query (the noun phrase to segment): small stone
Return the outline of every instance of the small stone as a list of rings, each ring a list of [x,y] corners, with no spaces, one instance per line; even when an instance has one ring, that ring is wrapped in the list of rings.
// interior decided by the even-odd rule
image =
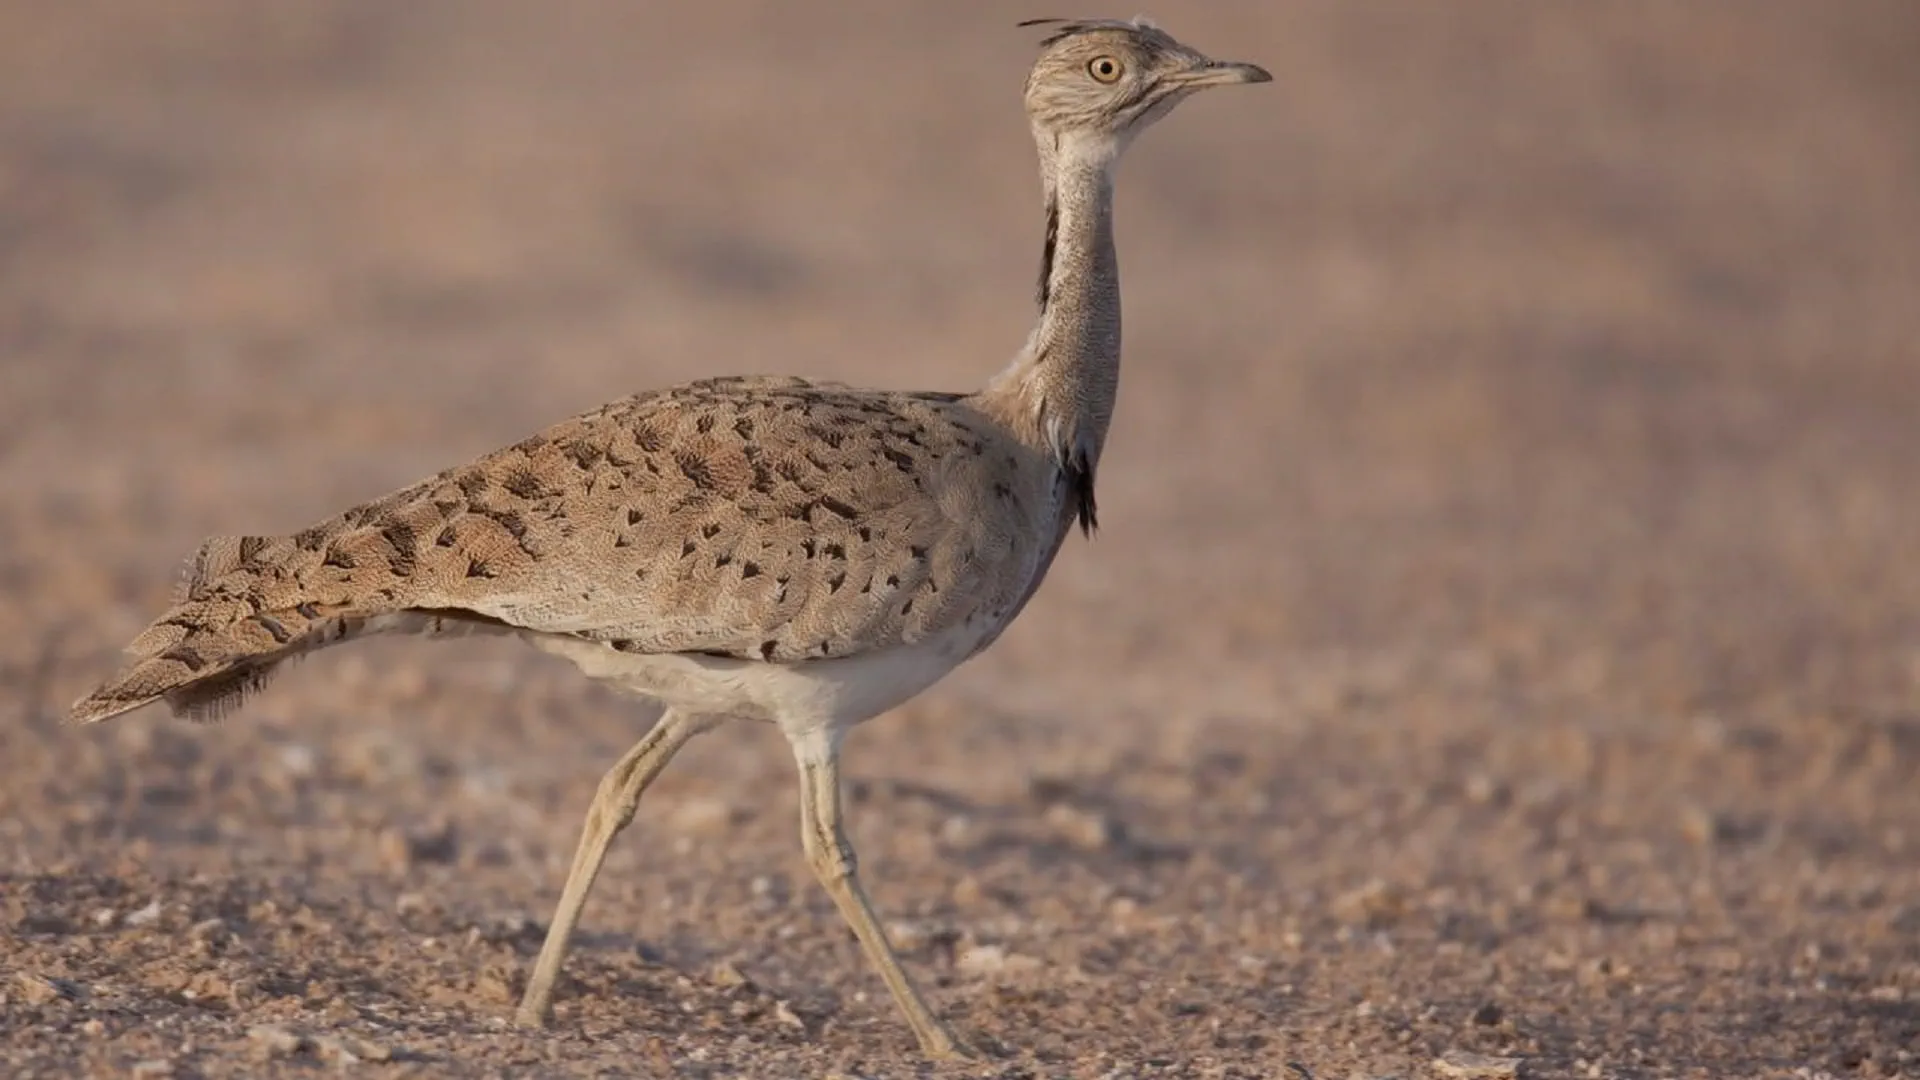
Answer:
[[[227,929],[224,920],[218,917],[213,917],[194,923],[189,930],[189,938],[196,940],[210,940],[225,933]]]
[[[76,1000],[80,995],[80,987],[68,980],[53,978],[29,972],[17,972],[15,980],[20,989],[23,1000],[30,1006],[44,1005],[60,1000]]]
[[[1335,915],[1349,925],[1361,925],[1378,928],[1396,922],[1406,914],[1407,900],[1400,890],[1379,879],[1373,879],[1358,888],[1349,891],[1332,900],[1331,909]]]
[[[1461,1051],[1449,1051],[1432,1062],[1432,1068],[1438,1075],[1455,1080],[1511,1080],[1519,1075],[1521,1059],[1486,1055]]]
[[[1468,777],[1463,786],[1463,792],[1468,801],[1477,805],[1488,805],[1506,800],[1507,794],[1505,787],[1492,777],[1484,773],[1474,773]]]
[[[111,909],[100,909],[91,916],[92,920],[96,926],[104,929],[112,926],[119,918],[119,913]]]
[[[781,1023],[805,1033],[806,1028],[805,1024],[801,1019],[791,1008],[785,1000],[778,1000],[775,1005],[775,1018]]]
[[[999,971],[1004,967],[1006,960],[1005,950],[999,946],[985,945],[977,945],[966,948],[957,959],[957,965],[962,971],[972,974],[981,974]]]
[[[1504,1019],[1504,1012],[1496,1003],[1488,1001],[1482,1004],[1474,1012],[1470,1018],[1473,1023],[1480,1026],[1498,1026]]]
[[[514,973],[505,967],[489,964],[474,976],[473,991],[482,1000],[497,1003],[505,1003],[517,1000],[514,984]]]
[[[156,898],[143,907],[127,915],[124,920],[125,926],[136,927],[148,925],[158,921],[162,914],[162,906],[160,901]]]
[[[1594,917],[1603,911],[1602,905],[1595,899],[1581,893],[1570,891],[1559,891],[1545,898],[1538,905],[1541,912],[1549,918],[1560,922],[1593,921],[1604,921]]]
[[[902,920],[891,920],[886,927],[887,936],[897,950],[909,953],[917,952],[944,938],[950,938],[950,932],[933,920]]]
[[[97,1037],[105,1032],[106,1028],[103,1022],[95,1018],[86,1021],[79,1027],[82,1033],[91,1037]]]
[[[486,922],[470,929],[477,931],[481,939],[490,943],[531,943],[541,941],[546,933],[546,927],[525,912],[509,912],[490,919]],[[408,906],[403,912],[417,909]],[[420,904],[425,905],[425,899],[420,897]]]
[[[1045,812],[1044,819],[1062,838],[1075,847],[1085,851],[1096,851],[1115,845],[1125,838],[1119,824],[1104,814],[1065,803],[1053,803]]]
[[[1011,954],[999,945],[975,945],[962,951],[955,964],[962,972],[974,975],[1001,974],[1014,974],[1031,971],[1041,966],[1040,961],[1035,958],[1018,954]]]
[[[978,879],[970,874],[961,878],[953,888],[952,897],[955,904],[963,908],[978,907],[985,899],[985,891]]]
[[[754,984],[731,960],[721,960],[714,964],[708,972],[709,981],[718,987],[728,990],[739,988],[751,989]]]
[[[312,1048],[324,1060],[332,1062],[342,1067],[353,1065],[364,1061],[383,1062],[391,1060],[393,1051],[383,1045],[353,1036],[316,1035],[310,1041]]]
[[[1679,828],[1682,835],[1690,842],[1699,846],[1709,846],[1721,839],[1723,828],[1722,823],[1709,811],[1696,805],[1688,805],[1681,810],[1679,816]]]
[[[319,937],[330,936],[334,931],[332,924],[321,917],[308,906],[303,904],[288,916],[289,923],[306,933]]]
[[[190,977],[180,992],[186,1000],[226,1002],[229,1006],[240,1006],[245,998],[245,991],[215,969],[206,969],[197,972]]]
[[[297,743],[288,743],[279,747],[277,756],[282,770],[291,778],[306,778],[312,776],[316,768],[316,758],[313,750],[308,745]]]
[[[391,870],[397,873],[408,872],[419,864],[434,863],[450,863],[456,861],[458,850],[455,832],[450,825],[443,825],[424,831],[410,831],[392,827],[382,831],[377,842],[381,857]]]
[[[344,1067],[359,1063],[360,1059],[343,1040],[332,1036],[319,1035],[313,1037],[312,1041],[315,1052],[324,1060],[330,1061]]]
[[[175,1067],[171,1061],[163,1059],[151,1059],[137,1062],[130,1067],[130,1075],[135,1078],[146,1078],[146,1080],[164,1080],[174,1075]]]
[[[258,1025],[248,1029],[247,1035],[259,1053],[268,1058],[293,1055],[306,1046],[306,1040],[298,1034],[277,1025]]]
[[[939,838],[941,843],[950,847],[960,848],[969,847],[974,838],[975,829],[973,819],[966,814],[955,814],[949,816],[942,821],[939,831]]]
[[[377,839],[377,850],[389,869],[397,873],[409,872],[421,861],[419,846],[415,838],[402,828],[389,827],[381,831]]]

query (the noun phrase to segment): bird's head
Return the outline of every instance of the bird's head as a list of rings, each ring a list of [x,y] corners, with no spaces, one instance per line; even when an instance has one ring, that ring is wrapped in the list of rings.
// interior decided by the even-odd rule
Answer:
[[[1110,165],[1134,137],[1192,94],[1209,87],[1271,81],[1269,73],[1255,64],[1215,60],[1186,45],[1142,18],[1129,21],[1034,19],[1019,25],[1046,27],[1047,36],[1026,84],[1025,103],[1037,137],[1075,156],[1088,156]]]

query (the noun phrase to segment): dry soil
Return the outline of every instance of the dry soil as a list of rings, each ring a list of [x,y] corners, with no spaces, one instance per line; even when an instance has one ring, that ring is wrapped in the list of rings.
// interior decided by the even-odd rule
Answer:
[[[800,857],[789,754],[767,728],[722,729],[691,748],[649,796],[598,885],[548,1034],[507,1027],[592,789],[651,714],[512,643],[374,643],[318,656],[219,729],[145,713],[82,731],[58,719],[166,599],[181,559],[207,534],[291,530],[626,392],[712,373],[795,372],[896,387],[969,388],[999,366],[1024,337],[1041,214],[1018,90],[1033,49],[1026,5],[210,0],[0,3],[0,1071],[9,1076],[610,1076],[1779,1077],[1920,1075],[1920,10],[1910,1],[1196,2],[1158,13],[1197,46],[1271,67],[1275,83],[1196,99],[1137,145],[1120,183],[1129,351],[1095,542],[1073,541],[1023,620],[986,656],[850,741],[854,829],[873,891],[936,1003],[988,1056],[964,1068],[928,1067]]]

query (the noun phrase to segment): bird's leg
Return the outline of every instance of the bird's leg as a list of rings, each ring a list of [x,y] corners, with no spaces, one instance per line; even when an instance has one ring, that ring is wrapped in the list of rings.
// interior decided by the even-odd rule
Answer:
[[[838,767],[838,734],[819,730],[793,740],[800,773],[802,841],[809,864],[855,934],[870,961],[879,972],[914,1031],[923,1052],[932,1057],[962,1057],[971,1055],[932,1013],[900,965],[856,873],[856,855],[842,827]]]
[[[714,725],[668,709],[646,735],[605,774],[587,813],[582,835],[557,908],[515,1017],[521,1027],[541,1027],[549,1016],[553,988],[573,930],[613,838],[633,820],[641,794],[689,739]]]

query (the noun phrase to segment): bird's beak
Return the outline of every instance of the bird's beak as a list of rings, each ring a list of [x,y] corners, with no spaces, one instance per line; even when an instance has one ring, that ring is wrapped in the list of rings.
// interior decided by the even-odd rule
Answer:
[[[1270,82],[1272,77],[1265,69],[1250,63],[1201,60],[1192,67],[1176,76],[1173,80],[1186,87],[1198,88],[1225,85]]]

